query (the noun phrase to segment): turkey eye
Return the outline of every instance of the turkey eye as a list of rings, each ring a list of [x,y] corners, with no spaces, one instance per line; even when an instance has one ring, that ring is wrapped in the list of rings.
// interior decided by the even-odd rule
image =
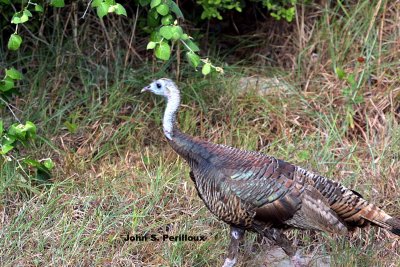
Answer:
[[[161,84],[160,83],[156,83],[156,86],[159,90],[161,88]]]

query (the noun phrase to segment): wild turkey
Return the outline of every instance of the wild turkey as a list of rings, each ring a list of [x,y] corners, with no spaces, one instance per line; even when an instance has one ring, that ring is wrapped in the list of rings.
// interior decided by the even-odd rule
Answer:
[[[390,216],[380,209],[364,200],[360,194],[322,176],[317,175],[273,157],[255,152],[246,151],[222,145],[215,144],[183,134],[175,125],[177,111],[180,105],[180,91],[172,80],[163,78],[155,81],[143,88],[142,92],[148,91],[164,97],[167,103],[163,119],[163,131],[171,147],[182,157],[187,161],[191,168],[190,176],[194,183],[200,197],[211,212],[219,218],[230,225],[231,243],[223,267],[233,266],[237,262],[238,246],[246,230],[254,231],[283,245],[286,251],[290,250],[286,239],[280,234],[282,230],[292,228],[309,229],[344,234],[349,230],[371,224],[387,229],[396,235],[400,235],[400,220]]]

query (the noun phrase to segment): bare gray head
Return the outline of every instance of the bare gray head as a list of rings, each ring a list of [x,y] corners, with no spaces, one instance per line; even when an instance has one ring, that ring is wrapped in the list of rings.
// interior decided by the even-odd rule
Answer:
[[[147,92],[145,91],[151,92],[157,95],[163,96],[167,101],[167,105],[164,113],[163,122],[163,129],[164,133],[168,139],[172,140],[173,134],[173,130],[175,126],[176,114],[180,104],[180,95],[179,90],[176,85],[172,80],[166,78],[162,78],[152,82],[152,83],[142,89],[141,92]]]
[[[172,96],[176,95],[177,93],[179,96],[179,90],[176,85],[171,79],[166,78],[162,78],[152,82],[152,83],[142,89],[141,92],[151,92],[157,95],[163,96],[164,97],[168,99]]]

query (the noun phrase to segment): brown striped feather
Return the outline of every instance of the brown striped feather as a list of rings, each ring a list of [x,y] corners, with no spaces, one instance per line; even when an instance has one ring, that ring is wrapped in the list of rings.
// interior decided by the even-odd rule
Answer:
[[[191,177],[195,184],[200,196],[211,211],[219,218],[226,222],[247,228],[278,227],[287,228],[288,226],[342,233],[346,232],[347,228],[362,227],[371,223],[387,229],[398,235],[400,231],[399,220],[388,215],[380,209],[364,200],[360,194],[324,177],[317,175],[285,162],[256,152],[244,151],[229,147],[214,144],[195,138],[190,137],[175,130],[174,139],[168,141],[176,152],[187,160],[192,170]]]

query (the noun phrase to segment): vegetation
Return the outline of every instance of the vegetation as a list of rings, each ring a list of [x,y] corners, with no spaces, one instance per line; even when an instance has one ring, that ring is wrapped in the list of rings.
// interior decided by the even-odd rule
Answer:
[[[35,23],[20,25],[18,32],[23,41],[17,52],[7,50],[8,38],[2,38],[1,58],[4,81],[11,79],[16,90],[12,95],[0,95],[4,107],[0,108],[2,145],[0,168],[0,261],[2,266],[85,265],[116,266],[120,265],[201,266],[220,266],[229,240],[227,226],[214,218],[198,197],[185,164],[168,146],[160,128],[164,104],[158,98],[140,94],[140,89],[155,77],[174,77],[183,91],[183,106],[178,118],[182,131],[216,142],[267,153],[333,178],[356,190],[391,214],[400,216],[400,139],[399,116],[400,106],[398,69],[400,54],[398,47],[399,29],[396,1],[365,0],[346,4],[298,5],[292,24],[258,16],[253,28],[245,24],[238,25],[241,35],[226,34],[233,31],[218,21],[195,25],[188,19],[179,23],[180,27],[198,41],[199,57],[211,59],[224,69],[224,74],[212,73],[206,76],[180,61],[179,49],[166,61],[158,61],[148,49],[150,31],[134,26],[148,23],[143,7],[125,6],[127,17],[110,14],[100,20],[96,11],[76,2],[36,17]],[[343,237],[304,231],[289,231],[288,236],[300,245],[303,254],[331,255],[331,266],[399,266],[400,258],[399,240],[382,230],[371,228]],[[206,242],[123,242],[126,233],[135,234],[206,235]],[[254,240],[256,236],[248,233],[240,262],[259,267],[265,260],[265,248]],[[51,169],[50,157],[54,163],[50,186],[28,178],[37,174],[38,167],[19,166],[28,158]],[[250,77],[258,77],[262,84],[244,89]],[[274,84],[261,96],[259,87],[269,81]],[[7,23],[3,32],[9,36],[16,30]],[[11,139],[12,150],[5,151],[5,139]],[[212,25],[221,32],[207,31],[207,25]],[[18,160],[5,160],[7,152]]]

